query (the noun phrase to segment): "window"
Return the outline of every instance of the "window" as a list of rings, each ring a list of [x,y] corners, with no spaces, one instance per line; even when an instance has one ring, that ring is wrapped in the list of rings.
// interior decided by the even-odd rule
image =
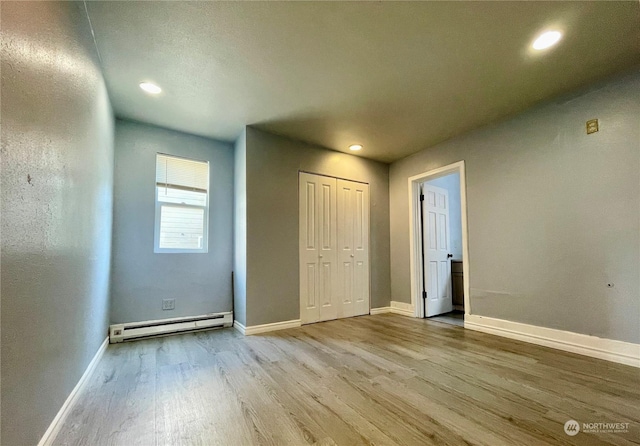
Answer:
[[[155,226],[155,240],[154,253],[208,253],[208,206],[209,166],[208,162],[198,161],[161,154],[157,154],[156,161],[156,203]]]

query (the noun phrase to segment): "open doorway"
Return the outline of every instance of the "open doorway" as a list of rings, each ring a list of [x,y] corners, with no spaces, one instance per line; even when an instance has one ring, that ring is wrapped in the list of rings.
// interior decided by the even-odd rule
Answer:
[[[440,177],[429,179],[422,183],[420,199],[421,205],[423,272],[423,289],[426,293],[425,317],[457,325],[464,325],[463,259],[462,254],[462,235],[459,172],[452,172]]]
[[[412,302],[416,317],[429,317],[439,321],[460,325],[464,325],[464,314],[470,314],[469,295],[469,274],[466,205],[466,188],[464,162],[462,161],[409,178],[411,257]]]

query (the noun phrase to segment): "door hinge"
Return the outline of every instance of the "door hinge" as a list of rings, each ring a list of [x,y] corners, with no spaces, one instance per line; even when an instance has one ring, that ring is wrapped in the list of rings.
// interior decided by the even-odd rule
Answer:
[[[420,194],[420,201],[423,202],[424,200],[424,195],[422,194]]]
[[[427,297],[427,292],[425,291],[423,291],[422,294],[423,299],[426,299]]]

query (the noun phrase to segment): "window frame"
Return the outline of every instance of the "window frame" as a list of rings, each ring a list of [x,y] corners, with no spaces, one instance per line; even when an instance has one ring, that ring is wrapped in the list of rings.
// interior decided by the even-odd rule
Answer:
[[[157,151],[155,159],[156,167],[157,163],[158,155],[174,158],[177,158],[195,162],[206,163],[208,181],[206,195],[206,204],[203,206],[181,203],[163,202],[159,200],[159,186],[157,178],[154,174],[155,215],[154,228],[154,253],[183,254],[204,254],[208,253],[209,217],[211,174],[210,167],[210,162],[208,161],[179,156],[158,152]],[[161,218],[162,207],[166,205],[170,207],[178,207],[196,209],[203,209],[203,237],[202,248],[197,249],[179,248],[160,248]]]

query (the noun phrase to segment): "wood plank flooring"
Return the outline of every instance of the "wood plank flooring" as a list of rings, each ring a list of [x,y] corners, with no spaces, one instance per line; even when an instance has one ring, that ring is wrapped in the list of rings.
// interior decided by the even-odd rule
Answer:
[[[640,445],[640,369],[621,365],[476,332],[452,325],[389,314],[383,314],[321,323],[247,338],[230,329],[160,338],[109,346],[91,381],[56,438],[56,445],[432,445]],[[566,436],[563,426],[570,418],[582,423],[630,423],[627,433],[579,433],[575,436]]]

